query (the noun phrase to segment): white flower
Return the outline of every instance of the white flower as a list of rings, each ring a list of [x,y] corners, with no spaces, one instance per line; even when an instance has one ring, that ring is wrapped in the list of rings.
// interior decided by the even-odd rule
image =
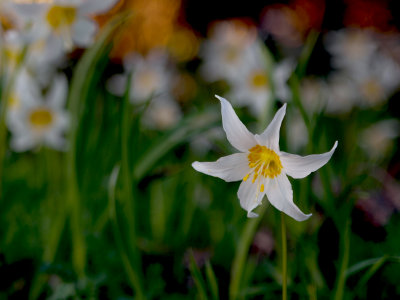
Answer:
[[[370,126],[362,131],[359,137],[359,144],[365,151],[371,159],[380,159],[386,156],[395,144],[395,140],[400,134],[400,122],[395,119],[388,119],[386,120],[380,121]]]
[[[124,61],[125,74],[118,74],[111,77],[107,84],[108,90],[115,95],[122,96],[126,89],[126,84],[129,84],[130,88],[130,99],[132,103],[142,103],[151,99],[152,97],[163,96],[170,93],[171,80],[173,73],[168,66],[168,57],[166,53],[162,51],[151,51],[145,58],[138,54],[133,54],[127,57]],[[132,71],[131,81],[127,82],[128,76]]]
[[[37,85],[24,70],[19,76],[16,82],[14,96],[17,100],[17,106],[8,111],[7,120],[7,124],[12,134],[11,144],[11,148],[18,152],[30,150],[42,145],[45,145],[58,150],[65,150],[66,142],[63,135],[67,129],[69,124],[68,114],[64,109],[67,93],[67,78],[63,75],[57,75],[44,98]]]
[[[30,33],[33,39],[45,39],[50,36],[56,37],[62,41],[67,50],[71,50],[74,46],[83,47],[87,47],[93,42],[98,26],[96,22],[89,17],[92,15],[102,13],[111,8],[118,0],[69,0],[54,0],[52,1],[40,1],[36,2],[28,1],[16,1],[15,8],[20,14],[25,16],[31,26]]]
[[[37,79],[44,85],[48,83],[54,74],[56,68],[64,62],[65,54],[62,43],[57,39],[50,37],[44,40],[40,39],[33,41],[27,41],[21,32],[14,30],[7,30],[4,35],[4,42],[3,49],[6,60],[5,60],[7,72],[10,74],[15,71],[17,65],[22,62],[24,48],[27,47],[27,51],[24,58],[24,68],[28,69],[30,73],[34,74]]]
[[[216,23],[211,30],[210,38],[204,42],[200,51],[200,56],[204,59],[204,64],[200,67],[200,72],[204,79],[208,81],[224,80],[228,80],[238,76],[238,71],[245,67],[247,57],[252,54],[249,48],[256,40],[256,29],[245,24],[239,21],[226,21]]]
[[[353,74],[354,80],[356,82],[360,96],[360,106],[365,107],[374,106],[383,102],[399,87],[400,81],[400,65],[389,56],[382,53],[377,53],[367,66],[365,65]]]
[[[347,74],[343,72],[333,72],[329,77],[327,82],[326,95],[326,111],[330,113],[344,113],[350,111],[353,107],[357,105],[358,101],[358,92],[355,87],[356,85],[353,78],[352,78]]]
[[[332,56],[332,66],[338,69],[355,70],[361,66],[369,63],[378,47],[375,37],[371,32],[372,31],[352,28],[353,29],[343,29],[339,31],[333,31],[328,33],[325,37],[325,46]]]
[[[254,217],[258,216],[252,211],[261,204],[264,194],[268,197],[269,202],[275,207],[298,221],[307,220],[312,214],[304,214],[293,202],[293,192],[287,175],[296,178],[302,178],[317,170],[328,162],[337,146],[337,141],[329,152],[322,154],[302,157],[297,155],[281,152],[279,148],[279,132],[286,110],[286,104],[278,111],[272,121],[263,133],[254,135],[250,133],[237,116],[229,102],[225,99],[217,96],[221,103],[223,127],[227,135],[228,141],[240,152],[220,158],[215,162],[194,162],[192,165],[197,171],[220,178],[228,182],[242,180],[238,192],[238,196],[241,205],[248,213],[248,217]]]
[[[246,56],[245,62],[245,66],[236,70],[235,77],[228,81],[232,87],[229,97],[233,99],[234,103],[240,105],[248,106],[254,115],[265,113],[265,106],[271,101],[272,89],[274,89],[276,97],[281,100],[287,101],[291,98],[291,93],[287,83],[287,81],[294,70],[295,64],[292,59],[287,59],[272,67],[270,74],[268,71],[269,67],[262,54],[261,46],[259,44],[255,44],[247,49],[252,54]]]
[[[161,130],[165,130],[170,128],[179,122],[181,118],[182,114],[181,110],[178,104],[174,100],[168,96],[159,96],[152,99],[143,116],[143,121],[146,126],[157,129]]]

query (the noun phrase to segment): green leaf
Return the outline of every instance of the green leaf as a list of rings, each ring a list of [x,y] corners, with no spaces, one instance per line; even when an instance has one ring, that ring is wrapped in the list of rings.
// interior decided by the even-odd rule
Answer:
[[[201,299],[205,300],[209,299],[208,298],[206,290],[206,286],[203,278],[195,260],[192,251],[190,251],[189,260],[190,260],[189,267],[191,274],[196,286],[199,295]]]
[[[160,159],[176,146],[195,134],[207,129],[213,127],[220,118],[220,114],[214,110],[188,117],[180,122],[177,127],[164,136],[154,142],[144,154],[138,159],[133,172],[133,177],[138,180],[142,179]]]
[[[218,300],[219,298],[218,284],[213,270],[211,265],[208,259],[205,265],[206,267],[206,276],[208,284],[210,288],[211,293],[214,300]]]

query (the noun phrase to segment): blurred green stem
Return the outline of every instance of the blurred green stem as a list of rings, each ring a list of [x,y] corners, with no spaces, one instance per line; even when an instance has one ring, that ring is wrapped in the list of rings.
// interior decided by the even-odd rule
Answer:
[[[346,279],[346,271],[348,267],[349,260],[350,246],[350,221],[348,220],[347,219],[344,231],[342,235],[342,249],[341,262],[338,279],[337,282],[335,295],[334,299],[339,300],[343,299],[344,290]]]
[[[129,95],[130,85],[127,85],[127,89],[123,100],[121,124],[121,158],[122,164],[121,168],[123,184],[123,196],[126,216],[128,224],[128,242],[130,253],[130,258],[134,267],[135,277],[136,278],[134,287],[139,296],[143,296],[141,275],[141,262],[140,253],[137,246],[137,226],[135,200],[133,196],[133,190],[132,185],[134,184],[132,179],[131,168],[129,157],[129,141],[130,123],[131,107],[129,101]],[[129,77],[128,82],[131,81]]]
[[[252,241],[256,230],[263,216],[268,205],[264,204],[260,208],[258,212],[259,217],[250,219],[248,219],[239,240],[238,244],[238,248],[235,255],[232,266],[230,288],[229,292],[231,300],[237,299],[239,291],[241,286],[241,282],[244,268],[250,245]]]
[[[297,74],[298,74],[301,79],[305,76],[309,60],[314,49],[314,48],[320,34],[316,31],[311,31],[308,35],[306,41],[299,58],[299,62],[297,68]]]
[[[141,281],[130,260],[124,245],[117,219],[116,210],[115,193],[115,189],[118,177],[119,171],[119,167],[115,167],[110,177],[108,186],[109,208],[109,214],[112,224],[113,231],[117,249],[120,255],[121,259],[129,280],[136,292],[136,298],[140,300],[142,299],[146,299],[142,288]]]
[[[287,298],[287,248],[286,231],[286,227],[284,218],[285,216],[283,212],[281,212],[281,232],[282,252],[282,300],[286,300]]]
[[[312,131],[310,119],[303,105],[302,104],[300,93],[300,82],[298,77],[294,74],[293,74],[289,80],[289,84],[291,88],[292,94],[292,98],[294,103],[298,108],[303,119],[308,132],[309,137],[311,140],[312,136]]]

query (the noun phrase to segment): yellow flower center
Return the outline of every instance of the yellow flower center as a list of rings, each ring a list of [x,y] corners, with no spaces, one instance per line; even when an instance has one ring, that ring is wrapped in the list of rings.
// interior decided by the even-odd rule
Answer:
[[[367,99],[368,100],[373,104],[378,101],[382,96],[382,89],[381,85],[376,81],[378,80],[370,79],[364,82],[361,88],[364,95]]]
[[[53,5],[49,10],[46,17],[47,21],[52,28],[56,30],[64,26],[68,26],[72,25],[76,18],[76,8],[72,6],[65,6]]]
[[[250,176],[250,175],[254,174],[252,180],[253,184],[259,176],[273,178],[279,175],[282,169],[282,165],[279,156],[272,150],[264,146],[256,145],[249,150],[248,159],[249,163],[248,165],[253,170],[242,179],[246,182]],[[264,192],[264,185],[261,183],[260,192]]]
[[[144,70],[138,73],[138,77],[137,82],[138,86],[147,90],[150,92],[152,92],[157,88],[158,82],[158,77],[156,73],[156,72],[153,71],[148,69],[146,70]]]
[[[258,72],[255,72],[251,75],[250,80],[251,85],[255,88],[260,88],[268,86],[268,79],[265,73],[261,71],[256,71]]]
[[[238,49],[237,49],[234,47],[227,47],[229,48],[225,49],[224,54],[225,61],[228,63],[233,63],[237,61],[240,55]]]
[[[37,129],[42,129],[48,127],[53,121],[53,117],[52,112],[45,108],[39,108],[37,109],[32,111],[29,116],[29,121],[32,126]]]

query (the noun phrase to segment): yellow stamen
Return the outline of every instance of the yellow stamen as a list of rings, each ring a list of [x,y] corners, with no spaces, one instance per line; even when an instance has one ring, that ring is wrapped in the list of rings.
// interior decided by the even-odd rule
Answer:
[[[260,191],[261,192],[265,191],[264,190],[264,184],[261,184]]]
[[[247,174],[243,179],[243,181],[247,181],[247,179],[248,179],[250,174]]]
[[[256,71],[258,72],[255,72],[251,75],[250,80],[251,86],[253,86],[255,88],[260,88],[268,86],[268,78],[265,73],[261,71]]]
[[[73,24],[76,18],[76,12],[77,12],[76,8],[72,6],[67,6],[55,5],[50,8],[48,12],[47,11],[46,19],[49,24],[53,29],[57,30],[64,26],[69,26]]]
[[[53,116],[51,112],[45,108],[40,108],[35,110],[34,110],[30,113],[29,117],[29,121],[30,123],[33,127],[41,129],[49,126],[53,121]]]
[[[259,175],[263,176],[265,178],[270,177],[268,178],[273,178],[279,175],[282,169],[282,165],[279,157],[274,151],[270,149],[265,146],[256,145],[249,150],[248,159],[249,163],[249,167],[252,168],[255,174],[253,180],[253,184]]]

